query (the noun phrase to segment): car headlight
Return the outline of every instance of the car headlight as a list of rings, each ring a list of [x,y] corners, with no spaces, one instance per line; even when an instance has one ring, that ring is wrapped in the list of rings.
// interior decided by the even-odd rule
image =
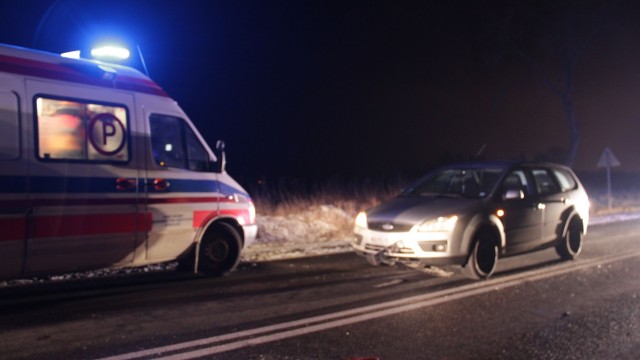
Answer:
[[[355,220],[355,226],[366,229],[368,226],[367,220],[367,216],[365,212],[360,212],[357,216]]]
[[[439,217],[436,219],[426,221],[420,224],[417,229],[420,232],[432,232],[453,231],[458,218],[456,215],[448,217]]]

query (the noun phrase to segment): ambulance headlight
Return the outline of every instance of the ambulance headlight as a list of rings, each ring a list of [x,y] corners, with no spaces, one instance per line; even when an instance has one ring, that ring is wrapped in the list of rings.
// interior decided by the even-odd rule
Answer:
[[[357,227],[366,229],[368,226],[367,220],[367,216],[365,212],[360,212],[357,216],[355,220],[355,226]]]
[[[452,232],[459,217],[455,216],[443,217],[439,217],[436,219],[425,221],[418,226],[417,230],[420,232]]]

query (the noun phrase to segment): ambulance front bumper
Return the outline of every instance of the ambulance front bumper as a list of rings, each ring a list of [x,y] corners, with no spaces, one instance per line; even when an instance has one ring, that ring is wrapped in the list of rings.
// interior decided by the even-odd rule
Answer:
[[[244,248],[245,248],[252,244],[255,240],[257,236],[258,227],[257,224],[252,224],[250,225],[242,225],[243,230],[244,234]]]

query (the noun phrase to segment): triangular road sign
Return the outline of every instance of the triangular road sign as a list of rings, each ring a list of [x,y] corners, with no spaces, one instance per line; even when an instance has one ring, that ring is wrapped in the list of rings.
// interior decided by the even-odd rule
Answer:
[[[603,152],[598,162],[597,166],[600,167],[615,167],[620,166],[620,163],[611,150],[607,147]]]

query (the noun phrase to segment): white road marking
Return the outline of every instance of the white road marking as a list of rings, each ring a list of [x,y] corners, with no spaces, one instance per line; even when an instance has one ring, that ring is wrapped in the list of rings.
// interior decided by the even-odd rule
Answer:
[[[400,284],[404,282],[404,280],[402,279],[396,279],[382,283],[374,285],[372,286],[375,288],[382,288]]]
[[[213,355],[229,351],[276,341],[384,317],[486,293],[516,286],[529,282],[536,281],[631,258],[640,256],[640,250],[623,254],[611,255],[579,262],[566,262],[556,266],[506,276],[472,283],[458,287],[367,306],[352,309],[238,332],[139,351],[108,357],[100,360],[128,360],[149,357],[166,360],[184,360]]]

